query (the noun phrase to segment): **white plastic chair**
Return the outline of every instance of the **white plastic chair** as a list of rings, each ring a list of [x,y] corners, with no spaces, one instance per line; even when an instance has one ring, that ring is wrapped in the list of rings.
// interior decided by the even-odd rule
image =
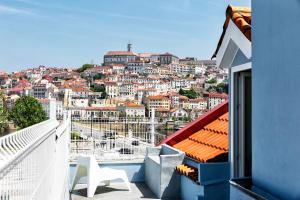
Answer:
[[[97,162],[96,161],[95,157],[90,155],[91,156],[79,156],[78,159],[75,174],[73,179],[72,184],[71,190],[73,190],[78,182],[82,177],[87,177],[87,197],[93,197],[99,183],[103,182],[106,184],[104,185],[109,185],[111,180],[122,179],[125,183],[129,191],[131,190],[129,181],[126,172],[123,170],[117,170],[109,168],[100,168]]]

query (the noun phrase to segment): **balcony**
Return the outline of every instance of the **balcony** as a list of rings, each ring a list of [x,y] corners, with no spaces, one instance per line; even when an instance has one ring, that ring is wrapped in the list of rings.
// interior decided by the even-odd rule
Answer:
[[[143,199],[148,200],[158,200],[152,192],[147,186],[145,183],[132,183],[131,186],[131,191],[129,192],[124,184],[116,183],[115,183],[111,186],[98,186],[95,195],[92,199],[106,200],[122,199],[123,200]],[[86,185],[83,184],[83,185],[76,186],[75,191],[72,192],[71,197],[72,200],[78,200],[91,199],[86,197]]]

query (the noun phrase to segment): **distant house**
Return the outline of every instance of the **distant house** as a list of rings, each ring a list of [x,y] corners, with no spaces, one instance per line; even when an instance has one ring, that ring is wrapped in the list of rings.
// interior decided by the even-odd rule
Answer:
[[[221,103],[227,100],[228,99],[228,95],[223,93],[222,94],[218,93],[210,93],[207,95],[208,103],[207,101],[208,109],[212,109]]]
[[[160,108],[155,109],[155,117],[162,119],[166,119],[170,117],[170,111],[169,109],[160,107]],[[151,116],[151,112],[149,110],[149,116]]]
[[[145,63],[142,61],[131,61],[127,63],[126,67],[126,71],[129,71],[130,72],[139,74],[144,72],[145,68]]]
[[[119,87],[117,83],[118,82],[114,82],[110,81],[112,82],[105,82],[105,90],[107,94],[110,98],[114,98],[118,96],[119,96]]]
[[[88,77],[92,77],[96,76],[96,75],[101,73],[101,71],[100,71],[102,67],[103,66],[95,66],[93,67],[88,69],[83,72],[84,76]]]
[[[208,104],[206,99],[202,98],[198,98],[196,99],[189,99],[189,109],[194,110],[192,109],[197,109],[202,110],[202,111],[207,109],[208,108]]]
[[[49,84],[35,84],[34,86],[33,84],[32,90],[32,94],[34,98],[42,99],[50,97],[49,96]]]
[[[167,52],[168,53],[160,54],[159,57],[159,61],[161,65],[176,64],[180,63],[179,62],[179,58],[176,56],[172,54]]]
[[[170,111],[170,116],[171,118],[175,118],[177,120],[185,120],[189,115],[189,113],[184,109],[182,108],[176,109],[177,108],[173,109]]]
[[[72,98],[71,100],[70,98],[70,102],[69,106],[72,107],[87,107],[89,104],[89,99],[87,98]]]
[[[120,113],[122,113],[125,117],[136,118],[144,118],[145,116],[145,106],[132,103],[128,103],[124,105],[119,107]]]
[[[170,110],[170,101],[168,97],[167,96],[159,95],[154,95],[156,96],[151,96],[147,97],[147,106],[149,113],[150,116],[151,114],[151,110],[153,109],[157,110],[158,108],[162,108],[166,110]]]
[[[100,118],[115,119],[119,117],[120,111],[116,108],[118,107],[84,107],[86,108],[72,107],[74,108],[69,108],[70,112],[71,112],[72,118],[88,119],[92,118],[95,119]]]

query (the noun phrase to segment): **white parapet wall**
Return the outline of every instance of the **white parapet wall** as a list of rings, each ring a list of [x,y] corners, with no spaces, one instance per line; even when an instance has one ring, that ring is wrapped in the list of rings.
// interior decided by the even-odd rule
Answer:
[[[69,141],[70,123],[69,119],[65,119],[61,124],[56,119],[51,119],[0,138],[0,199],[41,199],[45,200],[60,199],[69,199],[69,180],[68,182],[69,166],[68,160],[69,158]]]

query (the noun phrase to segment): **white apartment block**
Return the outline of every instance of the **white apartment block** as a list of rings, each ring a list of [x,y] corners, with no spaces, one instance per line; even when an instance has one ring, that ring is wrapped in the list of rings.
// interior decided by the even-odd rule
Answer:
[[[118,86],[117,82],[105,82],[105,89],[107,94],[110,98],[114,98],[119,96],[119,84]]]
[[[226,99],[227,101],[228,96],[227,94],[211,93],[208,96],[208,109],[212,109],[218,105],[219,104],[225,101]]]
[[[50,88],[50,84],[37,84],[33,85],[32,89],[32,93],[31,93],[34,98],[40,99],[49,98],[51,92],[49,88]]]
[[[200,98],[196,99],[190,99],[189,102],[189,109],[194,110],[194,109],[201,110],[205,110],[209,107],[206,106],[208,106],[207,104],[207,100]]]
[[[132,103],[128,103],[130,104],[127,104],[121,107],[122,112],[124,113],[126,117],[136,117],[141,118],[145,117],[145,106]]]
[[[145,69],[145,63],[140,61],[135,61],[133,62],[128,62],[126,67],[126,71],[129,71],[130,72],[139,74],[144,73]]]
[[[89,99],[79,98],[71,98],[70,100],[69,107],[88,107],[89,105]]]

